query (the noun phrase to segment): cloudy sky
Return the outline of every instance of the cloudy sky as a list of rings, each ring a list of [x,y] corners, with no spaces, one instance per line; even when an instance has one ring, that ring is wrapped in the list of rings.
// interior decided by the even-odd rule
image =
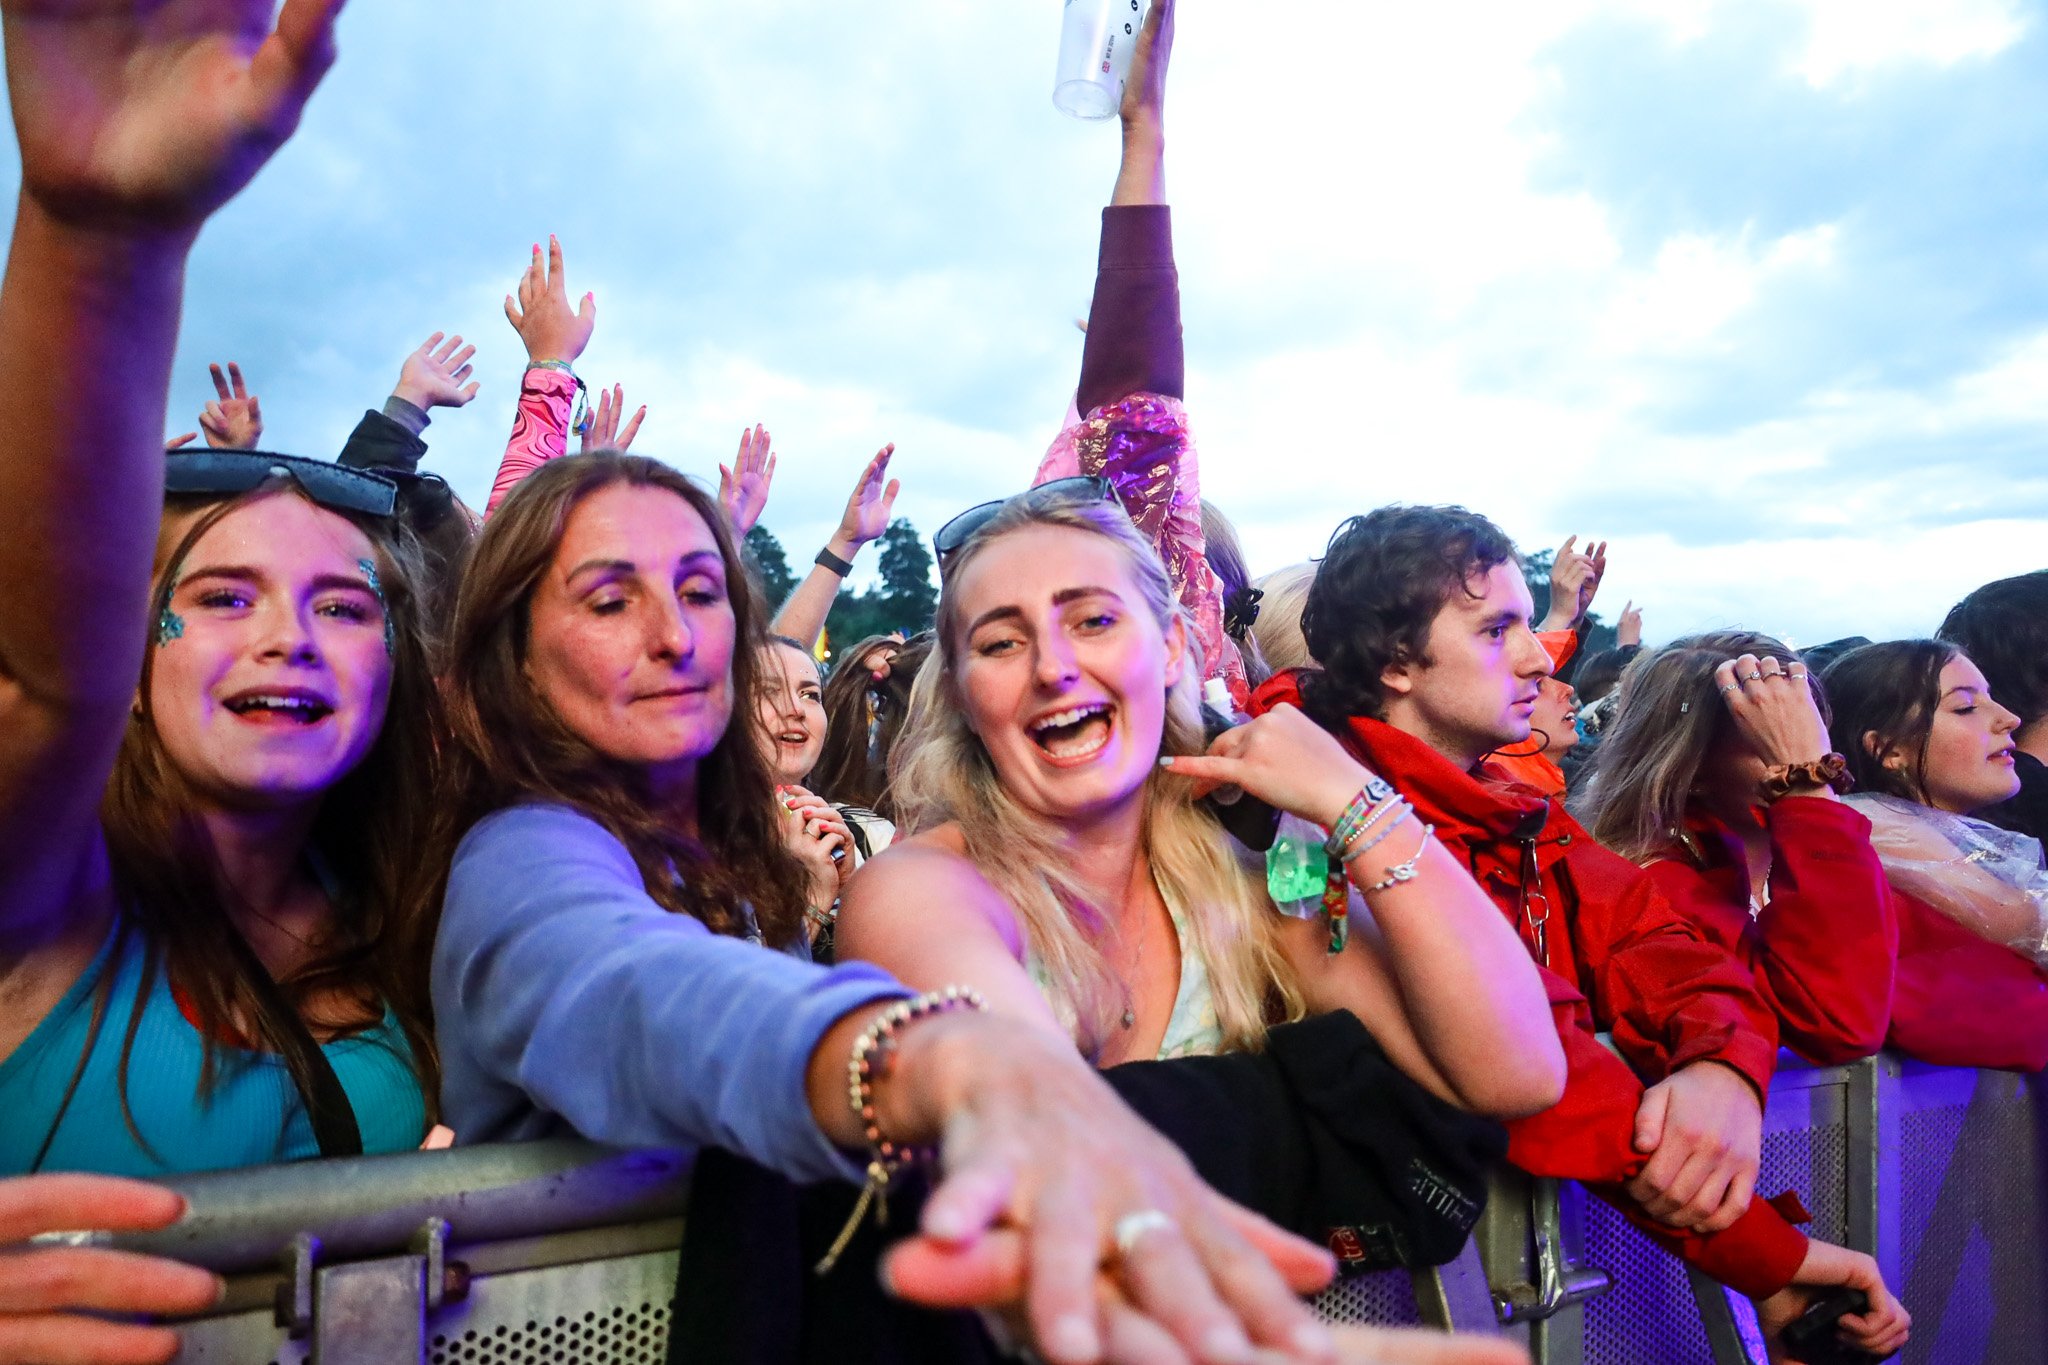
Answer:
[[[1460,501],[1491,515],[1532,550],[1579,531],[1615,542],[1604,608],[1644,602],[1652,638],[1732,622],[1818,639],[1927,631],[1968,587],[2048,560],[2048,12],[2013,0],[1451,0],[1426,6],[1353,0],[1183,0],[1170,103],[1169,162],[1205,490],[1237,519],[1259,572],[1317,553],[1340,516],[1391,500]],[[179,431],[209,393],[205,362],[238,358],[263,399],[273,448],[328,456],[428,331],[459,331],[478,342],[482,397],[430,428],[431,463],[480,503],[507,428],[523,353],[501,310],[532,243],[560,233],[574,291],[596,290],[601,321],[581,371],[651,406],[638,448],[707,474],[751,421],[772,427],[783,461],[766,520],[800,560],[823,539],[864,456],[894,439],[906,513],[927,533],[958,507],[1019,487],[1057,426],[1074,380],[1100,208],[1116,172],[1115,127],[1067,120],[1048,101],[1060,19],[1055,1],[616,0],[586,7],[521,0],[353,0],[342,21],[342,58],[287,152],[204,236],[192,272],[172,415]]]

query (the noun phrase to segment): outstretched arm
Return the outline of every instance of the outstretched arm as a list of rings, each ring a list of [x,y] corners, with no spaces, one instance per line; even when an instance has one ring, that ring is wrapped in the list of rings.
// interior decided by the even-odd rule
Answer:
[[[0,8],[23,182],[0,303],[0,363],[39,377],[46,400],[20,412],[0,445],[0,506],[39,534],[0,538],[0,848],[0,922],[38,915],[63,902],[96,825],[96,810],[140,669],[153,549],[162,500],[164,416],[187,256],[202,223],[247,183],[294,129],[305,102],[332,60],[332,26],[342,0],[287,0],[271,30],[272,0],[101,0],[95,3],[12,0]]]
[[[885,531],[901,484],[887,477],[888,462],[895,449],[892,443],[877,453],[868,463],[849,498],[839,526],[819,556],[819,561],[776,613],[771,631],[798,641],[807,649],[815,646],[846,573],[839,566],[849,567],[862,548]]]

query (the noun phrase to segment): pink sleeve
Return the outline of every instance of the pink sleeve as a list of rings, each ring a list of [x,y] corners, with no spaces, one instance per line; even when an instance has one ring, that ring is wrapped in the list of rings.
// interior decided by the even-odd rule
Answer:
[[[524,375],[513,429],[485,509],[488,518],[516,484],[546,462],[564,455],[577,383],[572,375],[554,368],[530,368]]]
[[[1033,485],[1082,474],[1108,477],[1136,525],[1157,550],[1182,605],[1190,612],[1208,678],[1222,678],[1240,712],[1250,697],[1241,656],[1224,631],[1220,583],[1208,565],[1201,523],[1198,455],[1182,403],[1172,397],[1139,392],[1099,408],[1058,436],[1042,462]]]

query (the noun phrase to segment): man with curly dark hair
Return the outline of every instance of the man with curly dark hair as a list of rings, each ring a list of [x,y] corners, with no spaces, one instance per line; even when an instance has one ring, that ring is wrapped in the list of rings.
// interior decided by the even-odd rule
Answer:
[[[1872,1258],[1805,1238],[1772,1202],[1752,1201],[1761,1147],[1761,1102],[1776,1060],[1777,1024],[1745,966],[1700,934],[1637,866],[1598,845],[1555,800],[1517,783],[1487,760],[1496,750],[1522,743],[1552,658],[1532,628],[1533,604],[1513,542],[1490,520],[1458,507],[1393,506],[1347,521],[1334,535],[1310,591],[1302,625],[1318,669],[1279,674],[1254,696],[1255,714],[1285,703],[1301,706],[1400,790],[1485,886],[1543,971],[1570,1070],[1564,1100],[1545,1113],[1509,1124],[1511,1161],[1534,1175],[1581,1180],[1692,1265],[1757,1299],[1766,1330],[1778,1331],[1829,1286],[1852,1284],[1870,1296],[1871,1313],[1842,1320],[1845,1330],[1873,1341],[1903,1332]],[[1607,1030],[1621,1058],[1597,1040]]]

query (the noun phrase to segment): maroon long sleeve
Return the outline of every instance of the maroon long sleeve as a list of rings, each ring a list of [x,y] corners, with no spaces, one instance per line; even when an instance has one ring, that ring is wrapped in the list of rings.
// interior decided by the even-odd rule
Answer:
[[[1076,404],[1081,416],[1136,392],[1184,398],[1185,374],[1178,277],[1172,250],[1170,208],[1162,205],[1105,207],[1096,284],[1091,305]]]

